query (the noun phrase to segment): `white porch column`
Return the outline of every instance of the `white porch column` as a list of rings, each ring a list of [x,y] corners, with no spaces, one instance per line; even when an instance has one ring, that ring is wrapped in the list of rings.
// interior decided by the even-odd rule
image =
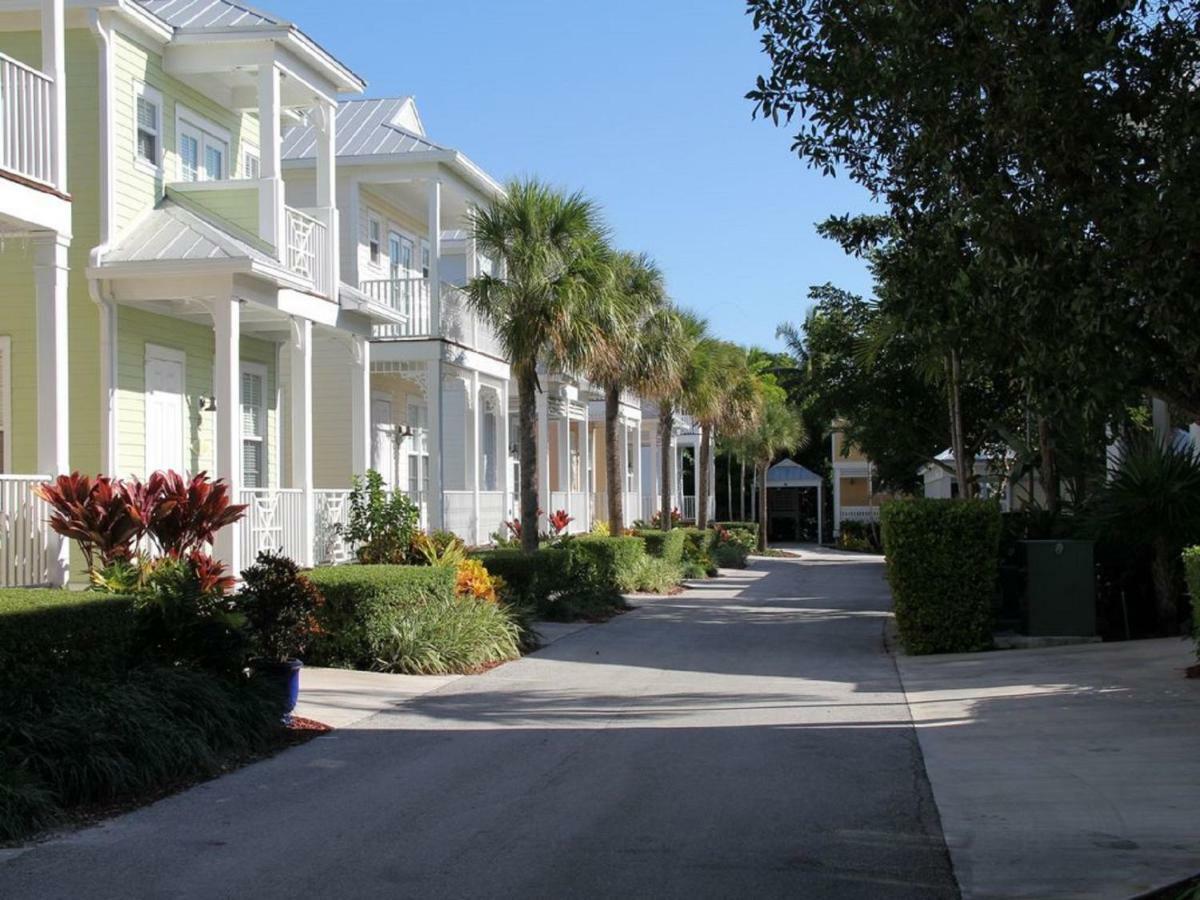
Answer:
[[[353,335],[351,339],[352,367],[351,382],[351,472],[355,475],[364,475],[371,466],[371,443],[370,398],[371,394],[370,377],[370,340],[363,336]]]
[[[642,518],[644,510],[643,476],[642,423],[640,419],[634,432],[636,437],[634,451],[636,455],[635,460],[635,470],[637,509],[630,514],[630,521]]]
[[[52,78],[50,119],[47,123],[51,148],[51,165],[50,180],[59,191],[65,193],[67,189],[66,174],[66,118],[65,61],[64,0],[42,0],[41,28],[42,48],[41,71]]]
[[[428,424],[430,497],[425,498],[428,505],[429,529],[438,531],[444,527],[444,512],[445,504],[443,484],[442,445],[443,410],[442,401],[442,364],[440,358],[427,362],[427,390],[426,399]]]
[[[273,50],[267,50],[267,60],[260,64],[258,75],[260,173],[259,200],[259,236],[274,247],[276,259],[284,260],[286,237],[283,210],[283,185],[281,167],[280,90],[280,73],[274,62]]]
[[[304,567],[313,566],[314,546],[313,441],[312,322],[307,319],[293,319],[291,324],[290,361],[291,423],[291,439],[292,487],[303,492],[303,514],[302,529],[299,542],[302,552],[295,562]]]
[[[500,446],[498,452],[500,470],[498,474],[500,488],[503,493],[503,509],[509,511],[506,517],[511,516],[511,502],[512,492],[510,482],[512,467],[510,451],[509,415],[509,382],[506,378],[502,383],[499,402],[500,430]]]
[[[60,234],[34,240],[37,339],[36,367],[37,377],[37,472],[51,477],[69,473],[68,334],[68,257],[69,239]],[[53,586],[64,586],[68,580],[69,546],[60,536],[47,529],[50,550],[49,575]],[[61,15],[61,0],[57,3]]]
[[[547,516],[549,511],[551,487],[550,482],[549,423],[548,398],[544,386],[537,396],[536,401],[538,420],[537,450],[538,454],[538,506],[543,511],[539,518],[539,531],[548,527]]]
[[[589,532],[592,526],[593,502],[590,432],[590,403],[585,399],[583,403],[583,418],[580,425],[581,489],[584,504],[582,526],[582,532]]]
[[[472,425],[471,434],[471,459],[474,463],[470,466],[473,509],[472,542],[476,545],[481,545],[481,509],[480,488],[482,459],[480,434],[483,414],[480,398],[479,372],[472,369],[470,386],[471,394]]]
[[[430,249],[430,275],[429,279],[430,315],[430,335],[440,335],[440,267],[441,245],[441,180],[431,179],[427,184],[427,224]]]
[[[241,503],[242,489],[240,415],[240,301],[232,297],[214,299],[212,309],[215,338],[214,383],[217,411],[216,434],[216,475],[228,484],[231,497],[235,503]],[[245,520],[218,532],[214,547],[217,557],[226,564],[233,575],[240,575],[244,562],[240,557],[240,531],[247,525]]]
[[[833,486],[833,534],[835,537],[840,533],[841,511],[841,477],[835,466],[832,476]]]
[[[565,507],[566,514],[571,515],[570,487],[570,400],[565,400],[563,415],[559,421],[558,462],[559,473],[558,488],[566,494]],[[552,513],[558,511],[547,507],[547,512]]]
[[[316,112],[317,153],[316,164],[316,206],[320,209],[322,218],[327,226],[330,239],[326,242],[327,258],[324,262],[327,284],[316,287],[328,289],[332,298],[336,300],[340,282],[340,257],[337,238],[340,234],[336,198],[336,104],[322,101]]]

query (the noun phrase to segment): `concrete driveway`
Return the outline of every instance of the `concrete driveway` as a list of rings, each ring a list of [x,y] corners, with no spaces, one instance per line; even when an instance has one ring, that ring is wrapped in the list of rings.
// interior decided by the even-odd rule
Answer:
[[[0,898],[299,897],[956,897],[957,891],[902,688],[880,636],[889,601],[878,558],[809,551],[802,560],[766,560],[673,598],[644,600],[635,612],[562,638],[539,653],[481,676],[458,679],[289,752],[108,823],[7,856],[0,863]]]

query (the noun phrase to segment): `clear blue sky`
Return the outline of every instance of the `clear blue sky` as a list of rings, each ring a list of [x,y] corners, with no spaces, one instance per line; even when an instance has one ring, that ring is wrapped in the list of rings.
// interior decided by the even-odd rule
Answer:
[[[845,178],[825,178],[789,152],[789,131],[751,118],[751,105],[743,97],[767,64],[740,0],[257,0],[262,7],[291,19],[368,81],[367,96],[415,95],[430,138],[461,150],[498,179],[532,173],[559,185],[584,190],[602,205],[619,247],[650,253],[665,272],[673,298],[707,317],[715,334],[744,343],[775,348],[775,325],[804,316],[808,286],[828,281],[864,294],[871,283],[863,265],[816,235],[812,225],[829,214],[866,209],[867,195]]]

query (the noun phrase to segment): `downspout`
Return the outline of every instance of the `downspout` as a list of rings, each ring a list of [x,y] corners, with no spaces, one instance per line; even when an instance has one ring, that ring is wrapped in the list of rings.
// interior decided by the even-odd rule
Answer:
[[[111,28],[97,8],[89,11],[89,28],[96,37],[99,48],[99,107],[100,243],[89,252],[89,268],[94,269],[102,264],[113,235],[115,216],[114,208],[113,137],[112,121],[113,105],[113,45]],[[117,310],[111,294],[111,286],[100,279],[88,277],[88,286],[91,299],[99,306],[101,365],[101,469],[108,474],[115,474],[117,462],[116,419],[117,357]]]

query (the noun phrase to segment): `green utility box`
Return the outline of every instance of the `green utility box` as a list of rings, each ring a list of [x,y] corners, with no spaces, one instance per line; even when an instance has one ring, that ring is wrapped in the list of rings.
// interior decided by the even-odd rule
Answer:
[[[1033,540],[1020,542],[1024,564],[1025,588],[1022,606],[1023,632],[1031,636],[1094,636],[1096,632],[1094,545],[1092,541],[1072,540]]]

